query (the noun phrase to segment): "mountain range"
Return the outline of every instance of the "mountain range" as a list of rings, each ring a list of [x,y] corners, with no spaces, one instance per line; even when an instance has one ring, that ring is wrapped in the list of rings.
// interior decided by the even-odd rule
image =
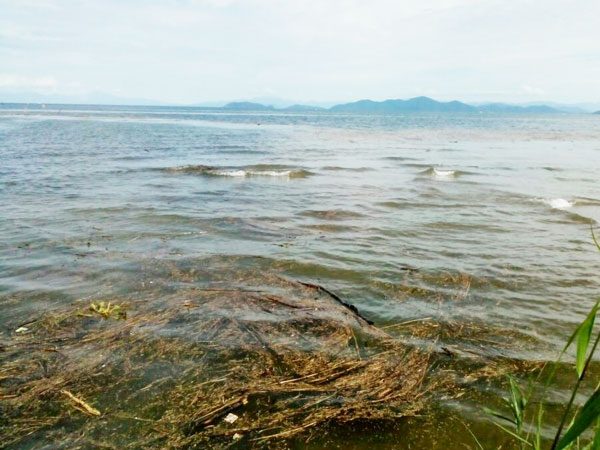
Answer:
[[[255,111],[314,112],[361,113],[392,114],[423,113],[519,113],[540,114],[563,113],[590,113],[599,107],[593,103],[577,105],[564,105],[550,102],[546,103],[519,104],[501,103],[488,103],[470,104],[458,101],[441,102],[424,96],[417,97],[405,100],[395,99],[376,101],[366,99],[353,102],[332,105],[324,103],[312,104],[295,104],[289,101],[268,98],[252,99],[256,101],[236,101],[225,104],[216,102],[192,105],[168,105],[163,103],[140,99],[120,99],[116,97],[111,97],[102,102],[100,93],[79,98],[65,99],[59,96],[37,96],[25,97],[20,101],[16,96],[5,96],[0,91],[0,104],[15,103],[28,103],[31,108],[36,104],[90,104],[131,106],[129,105],[198,108],[214,110]],[[593,114],[600,114],[599,110]]]
[[[362,100],[354,102],[335,105],[327,109],[320,107],[305,105],[294,105],[283,108],[279,108],[251,102],[232,102],[227,104],[222,108],[233,110],[247,110],[262,111],[266,110],[281,111],[296,111],[300,112],[313,111],[327,111],[349,113],[370,113],[391,114],[425,112],[482,113],[524,113],[537,114],[562,113],[566,111],[546,105],[533,105],[525,106],[500,103],[490,103],[478,105],[472,105],[457,101],[441,102],[422,96],[406,100],[393,99],[382,101]]]

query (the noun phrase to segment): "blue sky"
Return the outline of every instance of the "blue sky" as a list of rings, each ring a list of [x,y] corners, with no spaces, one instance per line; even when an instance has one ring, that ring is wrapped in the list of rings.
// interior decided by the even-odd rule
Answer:
[[[335,102],[362,99],[404,98],[426,95],[442,100],[527,102],[541,100],[568,102],[600,102],[600,0],[579,0],[327,0],[101,0],[62,1],[58,0],[0,0],[0,98],[28,93],[81,98],[95,96],[135,98],[182,104],[261,97],[277,97],[305,102],[314,101]]]

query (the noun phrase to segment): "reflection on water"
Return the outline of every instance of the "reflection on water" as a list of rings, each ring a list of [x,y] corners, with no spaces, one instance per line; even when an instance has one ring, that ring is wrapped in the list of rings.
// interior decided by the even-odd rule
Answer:
[[[591,304],[600,282],[599,259],[591,242],[589,224],[600,220],[600,198],[596,184],[600,173],[599,118],[573,115],[532,116],[465,115],[397,116],[225,113],[188,109],[67,107],[25,112],[20,109],[0,108],[0,190],[4,206],[0,211],[0,344],[13,341],[16,327],[41,313],[64,310],[76,303],[101,298],[139,299],[143,291],[152,299],[196,287],[222,286],[248,287],[248,272],[323,285],[356,307],[377,325],[423,350],[452,354],[445,368],[463,378],[477,370],[495,370],[499,364],[524,366],[531,361],[550,359]],[[353,437],[355,444],[396,446],[399,434],[411,436],[406,448],[434,447],[438,426],[459,420],[485,430],[491,444],[501,441],[476,408],[481,401],[495,402],[501,390],[496,384],[466,383],[461,401],[437,398],[434,424],[415,418],[411,430],[384,427],[370,438]],[[186,277],[153,268],[174,265]],[[346,429],[328,445],[344,445]],[[472,444],[455,426],[456,440]]]

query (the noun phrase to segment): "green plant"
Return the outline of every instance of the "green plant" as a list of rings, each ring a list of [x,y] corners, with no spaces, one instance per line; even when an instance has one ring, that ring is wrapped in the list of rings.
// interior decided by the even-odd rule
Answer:
[[[126,312],[124,308],[120,305],[114,304],[110,302],[106,303],[103,301],[96,303],[91,303],[89,308],[92,312],[97,314],[104,318],[126,319]]]
[[[530,448],[534,450],[542,450],[542,427],[544,423],[544,402],[547,389],[552,382],[558,366],[562,358],[572,344],[577,341],[576,347],[575,368],[577,379],[572,389],[569,400],[561,416],[549,449],[554,450],[572,449],[593,450],[600,450],[600,382],[592,394],[580,409],[574,411],[574,401],[596,351],[598,345],[600,341],[600,331],[592,341],[595,322],[600,304],[599,300],[593,307],[586,317],[571,335],[553,366],[544,383],[539,406],[533,414],[528,432],[523,426],[528,411],[527,406],[533,392],[533,382],[524,394],[518,383],[512,376],[508,376],[509,388],[509,398],[504,400],[510,411],[509,415],[487,409],[488,414],[512,425],[512,430],[498,421],[494,424],[518,441],[522,449]],[[595,426],[593,438],[587,440],[581,437],[583,433]],[[600,245],[592,230],[592,237],[596,246],[600,252]]]

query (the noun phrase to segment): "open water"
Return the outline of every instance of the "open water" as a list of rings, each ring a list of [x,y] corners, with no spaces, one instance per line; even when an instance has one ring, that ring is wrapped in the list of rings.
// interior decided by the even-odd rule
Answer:
[[[218,272],[221,285],[230,270],[232,284],[243,285],[237,274],[249,268],[324,286],[358,308],[362,314],[383,327],[413,320],[447,325],[450,330],[473,327],[486,332],[486,340],[476,340],[469,333],[421,334],[416,343],[424,348],[447,349],[454,354],[525,361],[552,360],[572,330],[599,296],[600,256],[591,239],[590,225],[600,221],[600,115],[543,115],[441,114],[394,116],[321,113],[236,112],[185,108],[70,106],[28,107],[5,104],[0,110],[0,340],[13,334],[16,326],[39,312],[58,310],[77,300],[131,295],[141,283],[171,283],[141,269],[145,263],[163,264],[172,261],[201,268],[189,283],[211,287]],[[439,400],[440,424],[448,414],[473,424],[487,420],[474,403]],[[423,425],[424,433],[411,437],[414,448],[427,447],[434,439]],[[474,385],[473,391],[491,392],[489,385]],[[454,439],[471,439],[462,429]],[[400,448],[395,436],[389,448]]]

